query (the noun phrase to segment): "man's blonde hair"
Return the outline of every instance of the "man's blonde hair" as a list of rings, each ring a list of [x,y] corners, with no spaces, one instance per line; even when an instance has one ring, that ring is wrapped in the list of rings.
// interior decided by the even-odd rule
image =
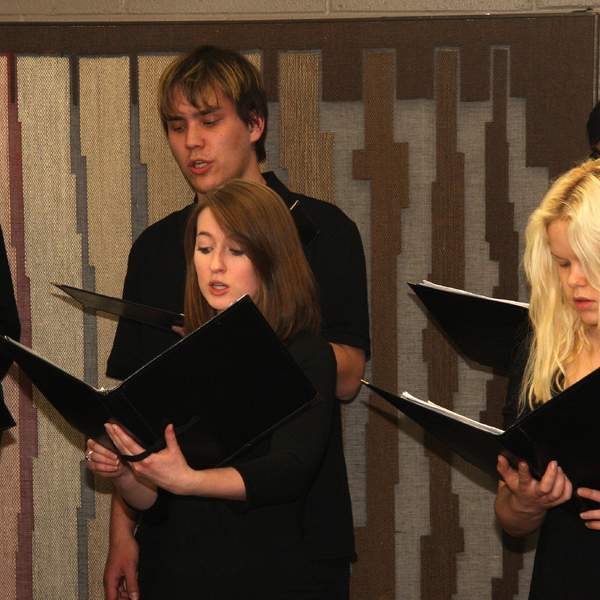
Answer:
[[[268,111],[266,93],[260,71],[243,56],[236,52],[211,46],[202,46],[177,58],[166,68],[161,77],[158,90],[158,110],[166,132],[168,122],[174,117],[176,100],[182,95],[186,101],[197,109],[212,108],[213,96],[223,94],[232,101],[241,120],[248,125],[256,125],[261,118],[264,122],[263,134],[254,145],[259,163],[266,158],[265,143],[267,129]]]

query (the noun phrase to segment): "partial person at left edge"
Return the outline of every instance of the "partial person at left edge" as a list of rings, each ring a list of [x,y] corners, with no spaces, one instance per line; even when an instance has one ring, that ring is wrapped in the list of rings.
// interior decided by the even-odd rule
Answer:
[[[1,227],[0,228],[0,333],[18,341],[20,337],[20,323],[15,299],[14,290],[4,239]],[[4,402],[2,386],[0,384],[0,444],[2,440],[3,431],[15,425],[14,420]],[[0,380],[2,380],[8,371],[13,361],[0,354]]]

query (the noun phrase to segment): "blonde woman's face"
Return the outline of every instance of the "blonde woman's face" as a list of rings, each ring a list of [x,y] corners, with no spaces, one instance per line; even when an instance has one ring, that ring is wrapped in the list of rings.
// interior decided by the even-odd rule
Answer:
[[[562,220],[557,220],[548,225],[547,231],[551,254],[555,263],[565,299],[578,313],[582,321],[587,325],[596,327],[598,323],[598,316],[600,292],[591,286],[584,272],[580,262],[570,246],[568,239],[569,222]]]

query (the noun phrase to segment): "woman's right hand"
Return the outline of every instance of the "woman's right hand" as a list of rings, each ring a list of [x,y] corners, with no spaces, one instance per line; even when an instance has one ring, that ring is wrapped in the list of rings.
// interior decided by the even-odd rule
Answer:
[[[523,462],[519,463],[517,470],[513,469],[504,456],[499,456],[497,469],[503,480],[500,484],[495,507],[497,515],[505,530],[512,535],[524,535],[537,530],[545,519],[547,510],[563,503],[570,499],[573,492],[572,484],[555,461],[550,462],[543,476],[539,481],[532,477],[527,464]]]
[[[88,439],[85,458],[86,466],[94,474],[112,479],[123,500],[136,510],[144,510],[151,507],[156,500],[157,496],[156,486],[136,475],[134,468],[116,454],[93,440]],[[110,424],[106,423],[104,428],[113,428]]]
[[[91,439],[87,440],[85,460],[87,468],[96,475],[111,478],[117,478],[122,476],[128,468],[118,455]]]

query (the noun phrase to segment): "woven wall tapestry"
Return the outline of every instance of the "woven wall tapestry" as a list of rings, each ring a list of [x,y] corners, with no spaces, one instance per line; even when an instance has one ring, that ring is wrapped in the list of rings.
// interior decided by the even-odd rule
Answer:
[[[95,386],[114,384],[103,375],[116,324],[110,316],[89,314],[52,292],[51,281],[120,296],[130,244],[147,225],[190,202],[192,195],[170,155],[156,114],[155,97],[158,75],[173,56],[204,42],[234,48],[250,56],[264,73],[270,104],[267,164],[291,189],[337,203],[360,227],[369,269],[373,350],[366,377],[382,388],[410,392],[492,425],[500,425],[505,378],[464,362],[429,320],[404,283],[424,279],[498,297],[527,300],[519,265],[526,221],[552,179],[586,155],[585,124],[595,98],[595,15],[544,16],[516,18],[96,25],[0,25],[0,217],[17,292],[24,343]],[[353,600],[479,599],[502,600],[526,597],[534,541],[504,540],[492,513],[496,483],[471,468],[385,404],[363,392],[344,409],[345,449],[351,486],[359,560],[352,568]],[[0,598],[101,600],[111,488],[93,479],[82,464],[84,439],[68,427],[14,366],[4,384],[8,404],[19,425],[4,435],[0,456]]]

